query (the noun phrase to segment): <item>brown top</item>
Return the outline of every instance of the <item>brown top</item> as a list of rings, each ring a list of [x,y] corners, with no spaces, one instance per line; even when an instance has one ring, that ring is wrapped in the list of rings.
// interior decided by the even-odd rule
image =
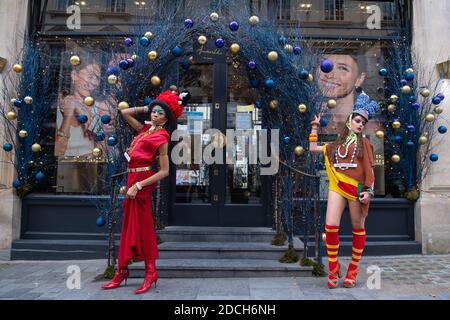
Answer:
[[[357,164],[357,168],[349,168],[345,170],[335,167],[336,171],[346,175],[354,179],[363,184],[363,186],[372,187],[374,180],[373,168],[374,166],[374,155],[373,146],[367,138],[363,138],[362,141],[364,148],[363,158],[361,160],[355,155],[353,163]],[[346,158],[340,158],[339,156],[338,163],[350,163],[355,146],[353,142],[349,148],[348,153]],[[335,156],[334,153],[330,159],[331,164],[335,164]],[[341,154],[345,152],[344,147],[341,147]]]

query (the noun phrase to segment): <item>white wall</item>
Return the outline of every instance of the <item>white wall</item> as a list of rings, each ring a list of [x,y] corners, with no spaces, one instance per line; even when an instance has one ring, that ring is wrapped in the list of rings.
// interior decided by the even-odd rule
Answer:
[[[444,119],[450,119],[450,79],[439,79],[435,63],[450,59],[450,21],[448,17],[450,10],[450,0],[413,0],[413,51],[424,72],[419,75],[419,80],[422,84],[427,83],[430,78],[434,84],[438,84],[440,92],[444,94],[446,98],[441,104],[444,110],[439,121],[435,123],[436,127],[443,124],[450,128],[450,124]],[[450,163],[450,134],[448,133],[435,142],[435,148],[433,152],[439,154],[439,160],[432,165],[431,170],[425,179],[422,186],[423,191],[420,199],[416,205],[416,239],[422,242],[422,252],[427,254],[440,253],[450,253],[450,170],[448,170]]]
[[[3,78],[14,63],[15,58],[22,47],[23,41],[28,19],[28,0],[0,0],[0,56],[7,59],[7,64],[0,77]],[[20,234],[20,223],[21,203],[13,191],[11,186],[12,182],[15,177],[15,171],[12,165],[1,162],[0,169],[0,249],[9,249],[12,241],[19,238]],[[0,123],[0,147],[4,144],[3,136],[4,128],[2,123]],[[0,151],[0,160],[3,161],[10,159],[10,155],[6,155],[2,148]],[[0,81],[0,91],[2,85],[2,81]]]

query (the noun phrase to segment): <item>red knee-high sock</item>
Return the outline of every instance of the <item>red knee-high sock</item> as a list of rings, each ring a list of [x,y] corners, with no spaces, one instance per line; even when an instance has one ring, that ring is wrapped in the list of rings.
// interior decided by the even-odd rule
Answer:
[[[356,276],[353,276],[355,272],[358,268],[359,262],[362,256],[363,251],[365,246],[366,238],[366,233],[365,228],[359,229],[357,229],[353,228],[352,255],[352,259],[349,265],[348,271],[347,275],[351,278],[356,278]]]
[[[329,266],[329,272],[334,272],[337,270],[338,262],[339,240],[339,226],[334,226],[325,224],[326,238],[326,243],[328,256]]]

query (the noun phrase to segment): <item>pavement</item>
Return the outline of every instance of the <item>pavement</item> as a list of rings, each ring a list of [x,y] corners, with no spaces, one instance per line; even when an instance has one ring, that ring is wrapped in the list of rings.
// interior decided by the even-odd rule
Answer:
[[[0,251],[0,300],[450,300],[450,255],[420,255],[365,257],[361,261],[357,286],[351,289],[343,288],[341,279],[339,287],[331,290],[326,287],[326,277],[286,277],[264,278],[162,278],[158,280],[157,287],[142,295],[136,295],[132,292],[141,285],[142,279],[129,279],[127,285],[122,284],[117,290],[103,290],[99,287],[108,281],[100,278],[106,266],[106,260],[61,261],[8,261],[8,254]],[[345,271],[351,258],[341,257],[340,261]]]

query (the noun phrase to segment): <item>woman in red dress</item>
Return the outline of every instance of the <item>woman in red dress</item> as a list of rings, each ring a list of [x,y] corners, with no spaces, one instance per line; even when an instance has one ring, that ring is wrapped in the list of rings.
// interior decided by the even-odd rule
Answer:
[[[101,287],[105,289],[113,289],[118,287],[122,282],[128,278],[128,265],[131,260],[145,262],[145,274],[144,281],[141,287],[133,292],[137,294],[147,292],[154,282],[156,287],[158,276],[156,269],[156,261],[159,257],[156,236],[152,216],[152,207],[151,192],[156,186],[157,182],[168,176],[169,172],[168,143],[169,145],[170,135],[176,126],[176,119],[182,114],[183,106],[189,94],[183,92],[180,96],[174,91],[166,90],[147,106],[130,108],[122,110],[122,115],[133,128],[139,132],[125,154],[128,164],[127,191],[126,198],[123,204],[123,214],[117,270],[112,281]],[[138,113],[151,111],[151,121],[143,125],[136,118]],[[160,169],[157,173],[151,169],[158,156]]]

